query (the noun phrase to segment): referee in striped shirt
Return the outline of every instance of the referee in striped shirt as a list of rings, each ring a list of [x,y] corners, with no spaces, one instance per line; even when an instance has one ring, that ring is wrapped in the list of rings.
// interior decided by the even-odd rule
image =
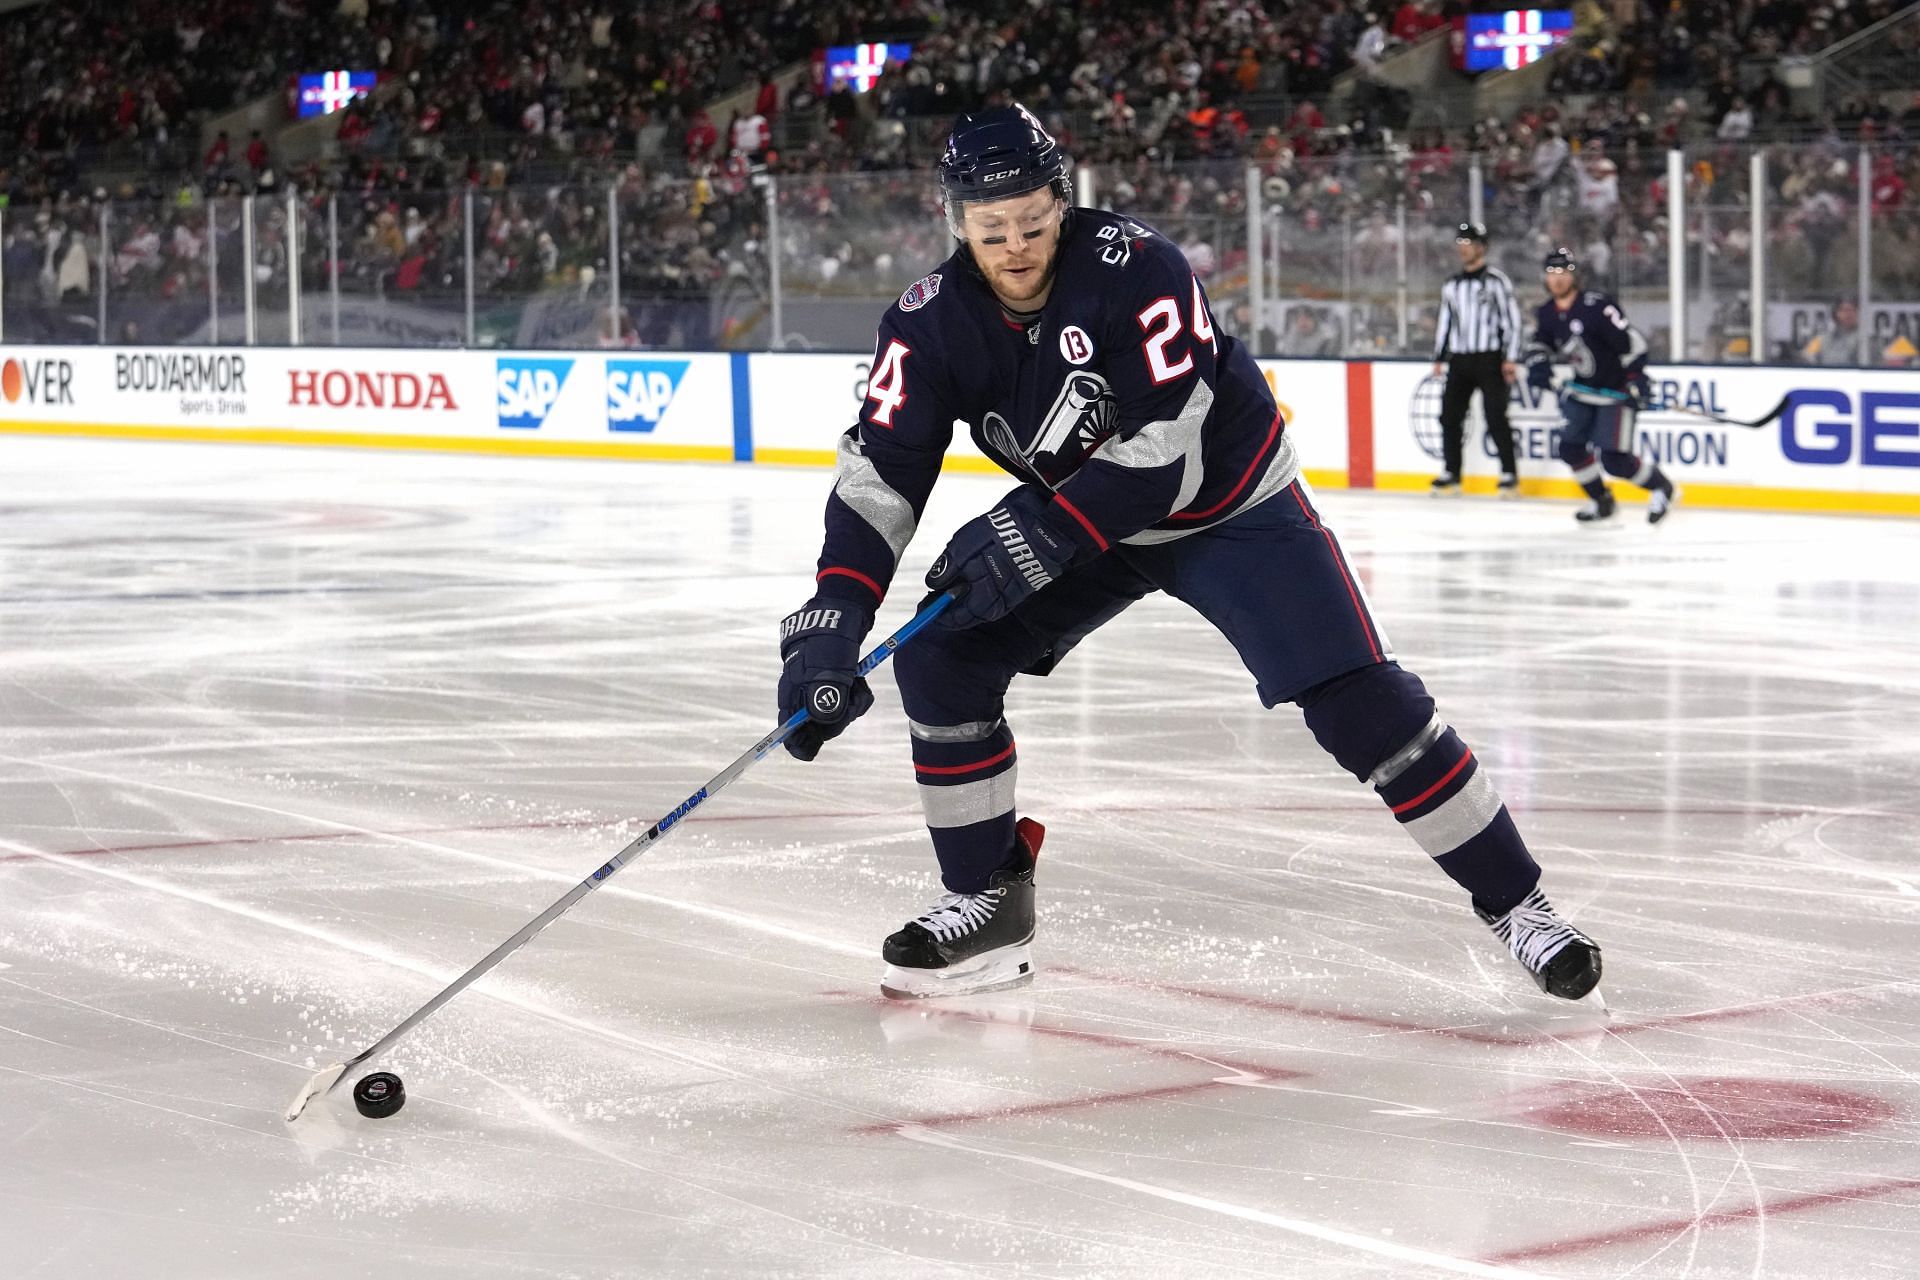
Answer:
[[[1516,375],[1522,344],[1520,312],[1509,277],[1486,262],[1486,229],[1477,222],[1465,222],[1456,231],[1455,246],[1462,268],[1443,285],[1433,373],[1445,378],[1440,417],[1445,470],[1431,482],[1434,495],[1459,494],[1461,487],[1464,422],[1473,391],[1481,391],[1486,422],[1502,467],[1497,489],[1501,497],[1519,496],[1514,437],[1508,421],[1509,383]]]

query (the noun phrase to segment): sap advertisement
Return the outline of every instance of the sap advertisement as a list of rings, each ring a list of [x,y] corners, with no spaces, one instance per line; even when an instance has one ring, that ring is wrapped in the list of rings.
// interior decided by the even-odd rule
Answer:
[[[124,348],[0,346],[0,433],[484,452],[532,457],[591,457],[826,466],[869,397],[870,356],[845,354],[493,351],[285,348]],[[1656,405],[1639,416],[1640,443],[1689,489],[1688,505],[1920,513],[1920,371],[1736,366],[1655,366]],[[1440,381],[1423,361],[1262,360],[1309,478],[1322,487],[1422,488],[1440,466]],[[1559,415],[1552,395],[1522,386],[1512,412],[1529,493],[1570,496],[1567,470],[1556,455]],[[1469,417],[1468,481],[1489,486],[1496,466],[1477,402]],[[956,470],[991,470],[960,422],[949,459]],[[1784,402],[1778,419],[1751,429],[1712,419],[1759,417]]]

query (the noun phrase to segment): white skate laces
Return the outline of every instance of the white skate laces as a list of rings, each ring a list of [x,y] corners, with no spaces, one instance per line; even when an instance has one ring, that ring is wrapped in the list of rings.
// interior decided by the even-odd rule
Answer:
[[[1514,956],[1531,972],[1538,972],[1569,942],[1582,935],[1560,918],[1537,888],[1524,900],[1505,915],[1492,922],[1491,928],[1508,946]]]
[[[982,927],[991,919],[1005,893],[1004,888],[992,888],[977,894],[946,893],[932,908],[912,921],[933,935],[937,941],[946,942]]]
[[[1497,917],[1475,910],[1546,993],[1576,1001],[1594,989],[1601,977],[1601,952],[1588,936],[1560,917],[1538,887],[1506,914]]]

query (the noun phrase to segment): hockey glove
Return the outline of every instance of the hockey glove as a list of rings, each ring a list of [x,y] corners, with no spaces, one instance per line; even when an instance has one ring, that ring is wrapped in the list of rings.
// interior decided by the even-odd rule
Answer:
[[[1037,490],[1023,487],[1009,494],[998,507],[959,528],[927,575],[927,585],[935,591],[964,588],[958,599],[937,619],[938,625],[962,629],[1001,618],[1035,592],[1050,584],[1068,568],[1076,549],[1073,540],[1049,523],[1046,512],[1049,499]]]
[[[1527,368],[1527,381],[1530,387],[1544,390],[1552,387],[1552,368],[1550,362],[1542,359],[1529,364]]]
[[[837,735],[874,704],[867,682],[854,674],[859,661],[858,647],[873,622],[873,610],[860,602],[845,598],[816,596],[780,624],[782,667],[778,687],[778,713],[782,723],[803,707],[810,715],[783,744],[792,756],[805,762],[814,759],[823,744]]]
[[[1652,406],[1653,400],[1653,388],[1650,380],[1644,372],[1638,372],[1629,376],[1626,389],[1632,404],[1637,410],[1645,410]]]

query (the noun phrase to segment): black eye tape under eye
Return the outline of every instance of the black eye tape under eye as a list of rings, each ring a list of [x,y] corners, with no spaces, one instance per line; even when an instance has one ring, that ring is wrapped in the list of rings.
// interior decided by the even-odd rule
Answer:
[[[1007,243],[1008,237],[1004,235],[981,237],[980,244],[988,246],[1000,246]],[[1031,229],[1021,233],[1023,239],[1029,241],[1035,240],[1044,234],[1046,227]]]

